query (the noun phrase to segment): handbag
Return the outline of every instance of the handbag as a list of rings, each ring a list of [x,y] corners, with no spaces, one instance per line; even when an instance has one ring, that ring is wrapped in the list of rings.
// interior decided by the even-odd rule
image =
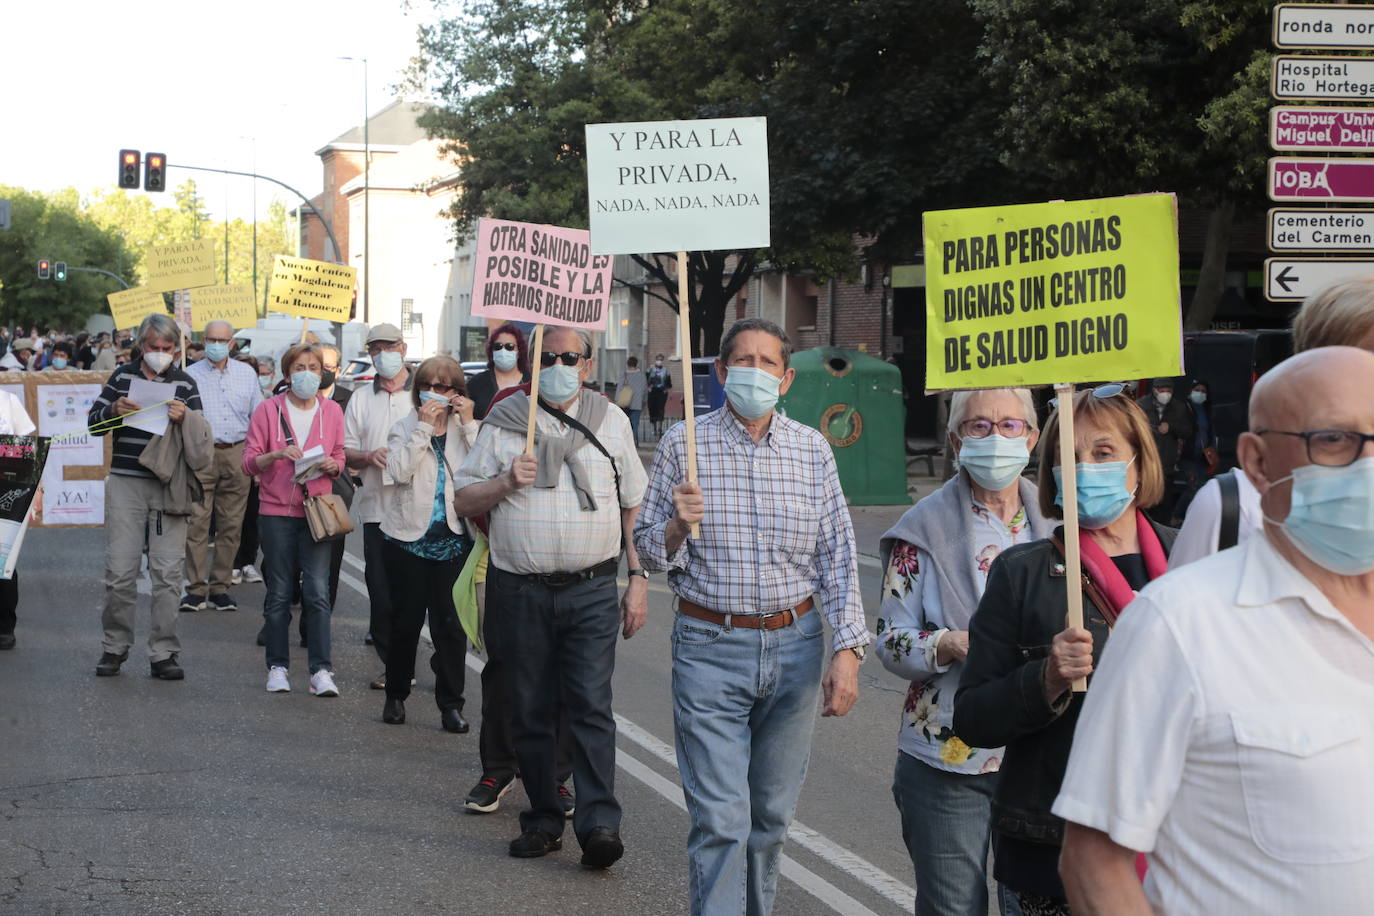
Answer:
[[[298,479],[303,491],[303,508],[308,527],[313,540],[318,543],[342,538],[355,529],[349,513],[349,506],[336,489],[329,493],[317,496],[311,496],[305,482]],[[286,444],[295,445],[295,440],[285,420],[284,411],[279,410],[279,420]]]
[[[617,406],[623,409],[628,409],[633,401],[634,393],[633,388],[627,384],[618,389],[615,398],[615,402]]]

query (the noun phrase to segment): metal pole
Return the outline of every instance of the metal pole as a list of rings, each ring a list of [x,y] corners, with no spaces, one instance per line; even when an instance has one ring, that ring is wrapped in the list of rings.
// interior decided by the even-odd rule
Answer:
[[[258,217],[256,207],[256,182],[252,187],[253,226],[252,235],[252,263],[254,295],[256,300],[258,286],[257,241],[257,225]],[[254,172],[256,168],[256,137],[253,137],[253,154],[252,159]]]
[[[368,84],[368,60],[362,58],[364,78],[363,84],[364,116],[364,176],[365,180],[364,191],[364,269],[363,312],[362,319],[364,324],[369,324],[370,298],[369,294],[370,286],[370,153],[367,92]]]
[[[85,267],[75,267],[69,266],[67,271],[89,272],[101,274],[109,277],[120,283],[124,289],[130,288],[130,284],[121,277],[111,272],[102,269]]]

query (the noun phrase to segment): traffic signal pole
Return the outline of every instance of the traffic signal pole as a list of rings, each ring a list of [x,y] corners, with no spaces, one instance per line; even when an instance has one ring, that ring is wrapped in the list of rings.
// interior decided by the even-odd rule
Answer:
[[[130,289],[130,284],[121,277],[111,272],[99,268],[79,267],[67,266],[68,272],[88,272],[100,274],[111,278],[120,283],[124,289]]]

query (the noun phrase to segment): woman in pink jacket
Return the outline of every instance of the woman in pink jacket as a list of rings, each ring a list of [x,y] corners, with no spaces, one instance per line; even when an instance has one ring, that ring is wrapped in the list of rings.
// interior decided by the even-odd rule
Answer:
[[[330,658],[329,544],[314,542],[304,515],[304,496],[327,495],[344,464],[343,412],[335,401],[318,395],[323,364],[320,348],[314,344],[298,344],[287,351],[281,362],[284,377],[290,380],[290,389],[261,403],[252,416],[242,461],[245,472],[258,479],[259,505],[258,529],[264,556],[263,570],[267,589],[264,611],[266,636],[267,692],[288,692],[290,605],[294,583],[301,578],[303,613],[306,619],[311,694],[318,696],[338,696]],[[295,482],[298,461],[313,453],[313,474],[303,486]]]

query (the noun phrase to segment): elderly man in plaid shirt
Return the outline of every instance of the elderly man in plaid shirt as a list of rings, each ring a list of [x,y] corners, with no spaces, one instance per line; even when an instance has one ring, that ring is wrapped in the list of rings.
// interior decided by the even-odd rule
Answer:
[[[686,453],[683,426],[672,428],[659,444],[634,533],[640,561],[648,571],[668,570],[668,581],[679,600],[672,633],[672,683],[677,756],[691,821],[688,843],[692,913],[770,913],[776,890],[777,863],[808,763],[818,692],[824,693],[824,716],[846,715],[858,697],[857,671],[870,641],[859,593],[853,532],[830,446],[818,432],[774,412],[775,403],[791,384],[790,341],[778,326],[762,319],[745,319],[734,324],[722,340],[716,371],[723,377],[728,407],[704,415],[697,424],[699,484],[685,483]],[[831,624],[831,658],[825,674],[822,611]],[[701,537],[688,540],[690,525],[700,522]]]

